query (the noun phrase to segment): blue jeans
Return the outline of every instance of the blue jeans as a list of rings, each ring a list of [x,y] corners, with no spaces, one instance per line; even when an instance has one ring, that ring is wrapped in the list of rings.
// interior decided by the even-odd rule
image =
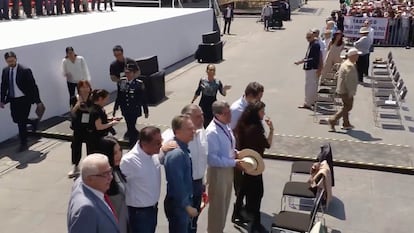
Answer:
[[[165,213],[169,223],[169,233],[188,233],[189,226],[190,220],[189,216],[183,207],[179,206],[177,202],[170,198],[166,197],[164,201],[164,205]]]
[[[155,233],[157,222],[157,217],[158,209],[156,204],[155,206],[151,207],[141,208],[137,208],[128,206],[129,220],[131,231],[131,233]]]
[[[192,206],[197,209],[200,214],[200,207],[202,199],[203,187],[202,179],[198,179],[200,180],[193,180],[193,201]],[[192,233],[196,233],[197,231],[197,223],[198,217],[199,216],[191,218],[191,220],[189,226],[189,230],[188,232]]]

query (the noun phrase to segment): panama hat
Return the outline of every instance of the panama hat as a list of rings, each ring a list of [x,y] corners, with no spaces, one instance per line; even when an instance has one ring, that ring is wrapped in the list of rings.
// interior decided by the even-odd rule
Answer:
[[[243,164],[244,172],[250,175],[255,176],[262,174],[265,168],[264,162],[263,159],[259,153],[251,149],[244,149],[238,153],[238,158],[244,162]]]
[[[368,28],[366,27],[361,27],[359,33],[362,34],[369,33],[370,32]]]
[[[357,55],[355,54],[361,55],[362,53],[362,52],[355,48],[351,48],[347,51],[346,55],[348,56]]]

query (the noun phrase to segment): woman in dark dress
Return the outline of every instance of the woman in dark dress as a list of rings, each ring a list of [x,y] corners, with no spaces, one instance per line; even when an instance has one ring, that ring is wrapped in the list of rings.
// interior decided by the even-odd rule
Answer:
[[[108,91],[101,89],[96,89],[98,90],[93,90],[90,96],[91,107],[90,108],[90,116],[88,134],[88,141],[87,143],[90,149],[90,153],[94,153],[97,149],[98,145],[100,139],[108,135],[109,132],[114,132],[112,127],[120,122],[120,118],[108,119],[107,115],[105,111],[104,106],[108,103],[109,95]]]
[[[105,136],[99,141],[99,145],[96,153],[101,153],[107,156],[109,163],[113,170],[113,178],[111,182],[109,190],[105,193],[109,196],[114,208],[115,212],[117,215],[120,233],[128,233],[128,216],[127,207],[125,201],[125,185],[126,181],[120,170],[119,166],[122,156],[122,150],[116,138],[112,136]]]
[[[78,166],[82,156],[82,143],[87,143],[87,129],[89,122],[89,106],[88,102],[89,96],[92,90],[91,85],[88,80],[82,80],[77,83],[77,89],[78,95],[71,97],[70,101],[71,113],[71,128],[73,131],[73,139],[71,144],[72,154],[72,163],[74,166],[72,170],[68,174],[68,178],[73,178],[79,175],[79,170]],[[87,147],[87,154],[90,154],[89,147]]]
[[[221,81],[215,78],[215,73],[216,69],[213,64],[209,64],[206,70],[207,74],[207,78],[200,79],[197,90],[196,89],[195,95],[191,103],[193,103],[201,93],[201,97],[199,105],[203,111],[204,119],[204,128],[206,128],[213,118],[212,107],[213,102],[217,101],[217,92],[220,92],[221,95],[226,96],[226,92],[232,87],[229,85],[223,85]]]
[[[268,117],[265,121],[269,129],[268,137],[264,136],[265,132],[262,122],[265,115],[265,104],[260,101],[258,102],[249,104],[242,114],[234,130],[236,139],[236,146],[237,150],[250,149],[254,150],[263,156],[265,149],[270,147],[272,143],[273,133],[274,128],[272,122]],[[241,182],[241,191],[246,195],[246,210],[250,219],[249,233],[261,232],[268,232],[261,223],[260,212],[260,206],[264,191],[263,184],[263,179],[262,175],[254,176],[244,173]]]

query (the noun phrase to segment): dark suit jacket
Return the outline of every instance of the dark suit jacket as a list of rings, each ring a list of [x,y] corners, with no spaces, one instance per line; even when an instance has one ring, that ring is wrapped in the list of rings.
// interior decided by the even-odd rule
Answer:
[[[31,69],[23,66],[24,65],[17,64],[16,73],[16,82],[17,86],[22,92],[22,93],[32,101],[32,103],[41,103],[40,97],[39,95],[39,91],[32,73]],[[0,97],[1,97],[0,101],[3,103],[9,103],[9,73],[10,67],[5,67],[2,72],[1,86]]]
[[[226,7],[223,11],[223,18],[226,19],[227,19],[227,13],[229,9]],[[232,19],[234,15],[234,9],[232,8],[230,8],[231,13],[231,17],[230,18]]]
[[[101,200],[85,186],[79,177],[75,182],[73,187],[67,215],[67,221],[68,233],[120,233],[118,223],[110,209],[106,206],[102,200]]]

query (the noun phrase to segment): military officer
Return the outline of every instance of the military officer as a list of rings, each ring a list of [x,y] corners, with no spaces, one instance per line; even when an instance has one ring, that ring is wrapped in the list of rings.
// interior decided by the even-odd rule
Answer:
[[[145,94],[145,88],[144,84],[141,80],[137,79],[140,74],[140,69],[135,61],[130,61],[126,64],[125,73],[126,77],[121,78],[120,83],[120,87],[118,91],[118,97],[115,104],[115,109],[120,108],[127,125],[127,134],[129,138],[129,144],[131,148],[135,145],[136,141],[137,141],[139,132],[136,128],[136,124],[138,117],[142,116],[142,108],[144,112],[145,118],[148,118],[148,107]]]

